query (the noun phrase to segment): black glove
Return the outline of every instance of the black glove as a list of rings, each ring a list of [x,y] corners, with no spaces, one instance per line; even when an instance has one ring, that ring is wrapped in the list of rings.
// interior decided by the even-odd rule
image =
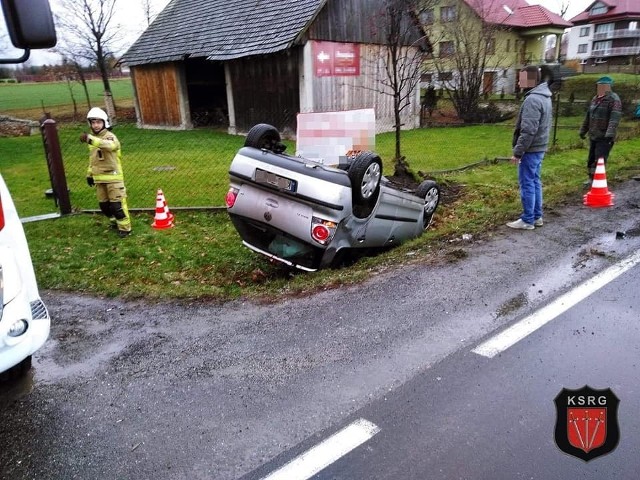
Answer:
[[[606,139],[605,137],[605,142],[609,144],[609,145],[613,145],[614,143],[614,138],[608,137]]]
[[[586,137],[586,133],[580,133],[579,135],[581,139],[585,139]]]
[[[89,187],[93,187],[95,184],[93,177],[87,175],[86,180]]]
[[[88,141],[88,134],[85,132],[83,132],[80,136],[80,142],[85,143],[89,142]]]

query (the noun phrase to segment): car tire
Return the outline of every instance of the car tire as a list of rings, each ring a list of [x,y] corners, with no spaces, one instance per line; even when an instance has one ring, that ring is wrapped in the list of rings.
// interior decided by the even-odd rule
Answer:
[[[362,218],[368,216],[376,203],[380,192],[380,184],[382,176],[382,162],[379,156],[373,152],[367,151],[358,154],[353,160],[348,170],[348,174],[351,182],[353,210],[355,215]]]
[[[0,374],[0,382],[5,382],[15,380],[20,378],[25,375],[27,371],[31,368],[32,364],[32,356],[30,355],[16,365],[1,373]]]
[[[268,150],[277,153],[281,153],[284,149],[280,150],[283,145],[281,142],[281,137],[277,129],[271,125],[267,124],[257,124],[250,129],[246,137],[244,145],[245,147],[249,147]]]
[[[432,222],[433,217],[440,200],[440,189],[434,180],[424,180],[418,187],[415,192],[415,195],[423,200],[424,209],[423,224],[423,229],[426,230]]]

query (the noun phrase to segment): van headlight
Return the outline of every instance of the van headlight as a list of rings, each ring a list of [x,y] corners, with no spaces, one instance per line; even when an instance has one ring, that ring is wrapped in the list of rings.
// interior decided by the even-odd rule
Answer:
[[[28,327],[28,323],[26,319],[21,319],[14,322],[9,329],[8,336],[13,337],[18,337],[22,335],[27,331]]]

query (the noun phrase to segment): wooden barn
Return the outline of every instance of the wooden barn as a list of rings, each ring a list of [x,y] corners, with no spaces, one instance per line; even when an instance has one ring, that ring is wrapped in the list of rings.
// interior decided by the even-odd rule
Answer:
[[[384,16],[384,0],[172,0],[149,27],[124,55],[121,61],[131,69],[138,125],[143,128],[188,129],[200,126],[226,127],[231,134],[247,132],[256,123],[269,123],[286,133],[293,134],[296,130],[296,115],[300,112],[316,112],[375,108],[378,131],[391,130],[395,124],[391,91],[383,85],[387,80],[384,57],[387,53],[384,28],[379,19]],[[413,128],[419,125],[419,88],[411,96],[411,106],[402,111],[402,128]],[[403,43],[412,44],[424,36],[419,28],[410,26],[410,34]],[[407,56],[414,54],[416,46],[404,49]]]

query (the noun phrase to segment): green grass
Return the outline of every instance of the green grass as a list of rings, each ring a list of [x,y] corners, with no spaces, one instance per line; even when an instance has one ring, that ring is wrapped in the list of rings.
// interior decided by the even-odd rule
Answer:
[[[24,224],[41,288],[66,290],[108,296],[158,298],[197,298],[221,301],[246,296],[276,297],[283,294],[301,294],[321,288],[328,288],[360,281],[399,263],[423,261],[450,240],[463,234],[481,235],[519,214],[520,208],[516,168],[508,162],[500,162],[456,173],[439,175],[437,179],[444,187],[444,203],[439,209],[432,228],[423,236],[380,255],[363,259],[349,268],[311,273],[289,272],[243,247],[224,210],[196,212],[177,211],[173,229],[158,230],[152,229],[153,214],[133,214],[134,235],[121,240],[108,228],[104,216],[80,214],[54,220]],[[581,209],[582,184],[585,174],[586,148],[546,155],[543,167],[546,209],[571,202]],[[640,147],[640,138],[620,142],[615,146],[607,172],[610,185],[638,173],[637,152]],[[447,197],[453,186],[460,189],[460,197]]]
[[[28,83],[20,84],[0,83],[0,113],[9,113],[19,110],[47,110],[53,107],[66,106],[72,103],[72,95],[81,106],[86,102],[84,91],[80,83],[76,82],[67,83],[61,82],[50,82],[48,83]],[[133,97],[133,88],[130,78],[110,80],[113,98],[116,103],[123,101],[130,101]],[[87,82],[90,100],[97,105],[103,104],[104,87],[101,80],[91,80]]]

